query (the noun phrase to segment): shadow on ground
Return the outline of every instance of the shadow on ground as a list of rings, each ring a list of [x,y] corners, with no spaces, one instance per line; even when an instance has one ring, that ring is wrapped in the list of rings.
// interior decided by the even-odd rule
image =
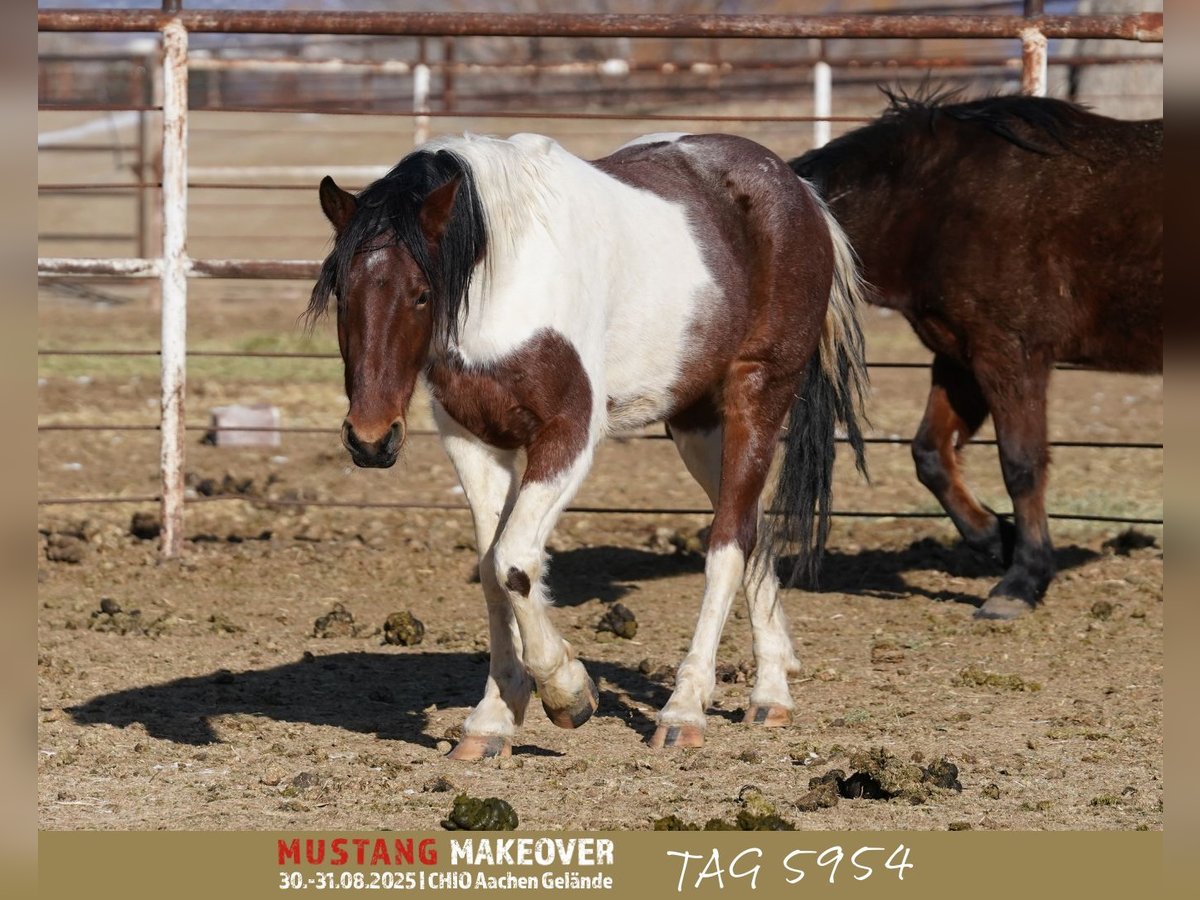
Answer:
[[[203,675],[101,695],[67,710],[78,724],[108,724],[122,728],[140,722],[153,737],[187,745],[202,745],[222,742],[212,724],[217,717],[234,714],[260,716],[278,721],[325,725],[432,748],[443,737],[429,733],[430,723],[422,711],[434,703],[441,707],[474,705],[483,690],[488,658],[482,653],[412,651],[400,652],[333,653],[266,669],[231,672],[222,670]],[[602,690],[596,716],[619,718],[644,736],[654,730],[654,721],[637,704],[659,707],[667,700],[667,690],[635,669],[604,661],[584,660],[592,678],[617,688]],[[517,746],[515,753],[553,753],[533,746]],[[533,699],[530,714],[537,709]]]
[[[986,590],[979,597],[953,590],[932,590],[911,584],[904,574],[911,571],[935,570],[954,578],[999,580],[1004,569],[959,542],[947,544],[932,538],[922,538],[903,548],[863,549],[853,552],[827,551],[822,562],[818,590],[889,599],[899,599],[915,595],[938,601],[961,602],[977,606],[984,602]],[[640,582],[704,572],[704,556],[692,553],[663,554],[649,550],[617,547],[590,547],[555,553],[550,564],[549,586],[556,605],[574,606],[596,599],[609,604],[627,595]],[[1056,565],[1060,572],[1083,565],[1100,557],[1100,552],[1074,545],[1055,550]],[[786,556],[778,565],[779,578],[786,580],[792,574],[795,558]]]

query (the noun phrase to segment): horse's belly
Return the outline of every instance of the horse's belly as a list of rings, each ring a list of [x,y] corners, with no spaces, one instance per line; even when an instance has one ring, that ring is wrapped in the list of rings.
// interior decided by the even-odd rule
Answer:
[[[610,396],[608,400],[608,430],[614,432],[635,430],[663,420],[669,416],[673,406],[673,398],[667,390],[657,390],[638,393],[617,398]]]

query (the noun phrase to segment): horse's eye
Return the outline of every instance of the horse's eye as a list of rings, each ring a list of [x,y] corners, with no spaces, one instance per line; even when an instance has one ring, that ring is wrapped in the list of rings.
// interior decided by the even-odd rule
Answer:
[[[419,295],[415,302],[415,308],[421,308],[427,305],[429,298],[429,292],[425,291]]]

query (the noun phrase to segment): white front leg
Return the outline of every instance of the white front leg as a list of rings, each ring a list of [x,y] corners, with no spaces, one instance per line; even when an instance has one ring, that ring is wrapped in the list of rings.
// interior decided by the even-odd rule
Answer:
[[[512,510],[495,545],[494,558],[495,578],[503,588],[513,611],[522,642],[524,664],[534,679],[544,708],[553,723],[563,728],[576,728],[591,717],[599,699],[596,689],[569,643],[564,640],[551,622],[548,612],[551,601],[542,580],[546,556],[545,545],[563,510],[575,494],[590,468],[593,449],[591,442],[563,471],[549,480],[523,483]]]
[[[515,462],[515,452],[500,450],[484,444],[460,426],[435,402],[434,415],[446,450],[457,472],[473,514],[479,558],[480,578],[488,610],[490,657],[489,672],[483,697],[464,721],[462,739],[450,754],[451,758],[468,760],[510,754],[516,728],[522,723],[533,684],[523,664],[521,639],[507,595],[496,579],[493,552],[494,537],[511,513],[518,483]]]

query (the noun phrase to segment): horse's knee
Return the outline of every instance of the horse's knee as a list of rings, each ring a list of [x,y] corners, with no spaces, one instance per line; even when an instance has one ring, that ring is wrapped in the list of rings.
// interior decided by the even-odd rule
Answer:
[[[509,551],[502,547],[497,547],[494,554],[491,568],[492,574],[499,586],[511,596],[528,598],[540,575],[540,564],[536,556],[533,558]]]
[[[940,449],[930,441],[929,437],[923,434],[919,434],[912,442],[911,450],[918,480],[927,488],[936,494],[945,490],[949,485],[949,476],[943,463]]]
[[[1006,490],[1013,499],[1026,496],[1037,490],[1046,462],[1036,454],[1028,453],[1002,453],[1001,466]]]

